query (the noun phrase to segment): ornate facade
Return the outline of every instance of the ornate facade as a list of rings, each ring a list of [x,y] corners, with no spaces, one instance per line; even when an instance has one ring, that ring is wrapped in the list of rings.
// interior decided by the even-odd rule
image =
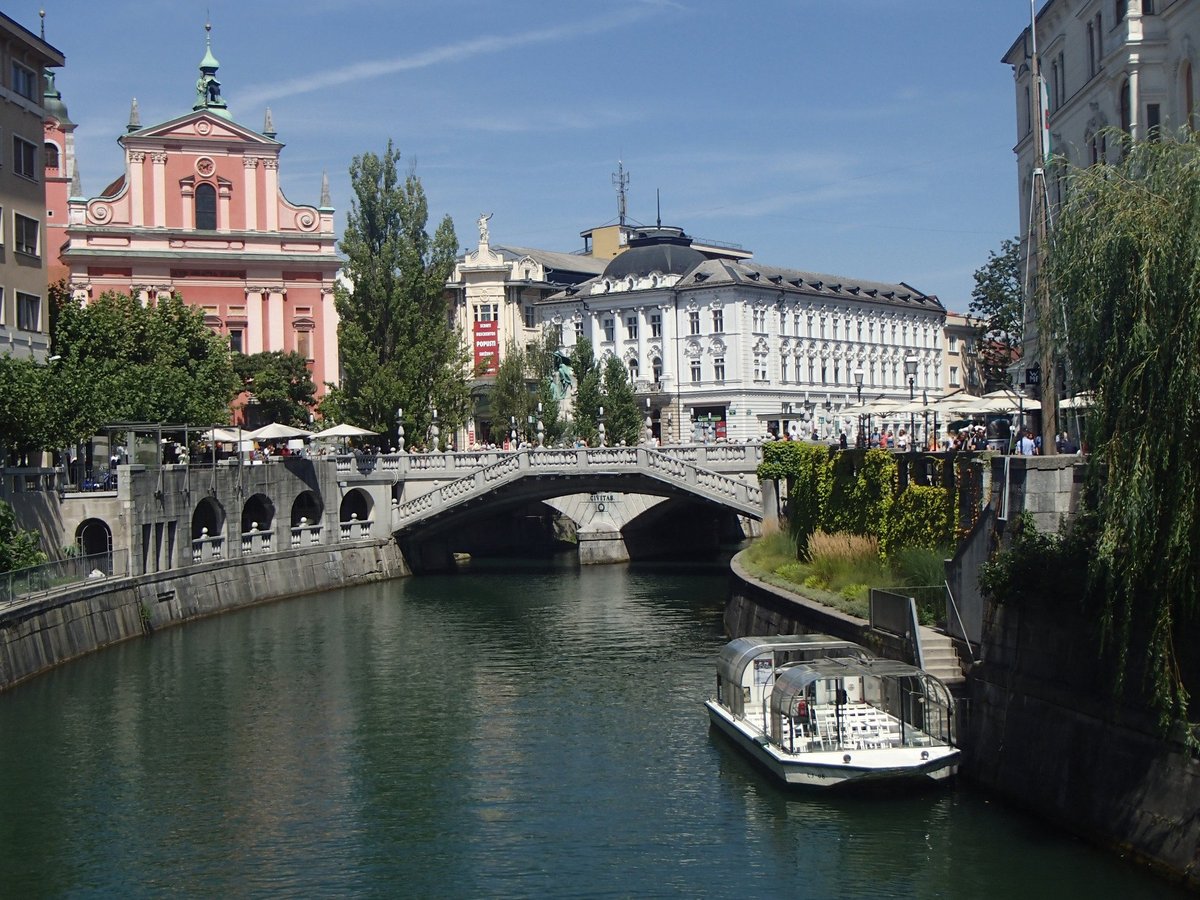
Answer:
[[[228,338],[232,349],[249,354],[264,351],[296,351],[307,357],[318,391],[338,380],[337,316],[334,304],[334,278],[340,264],[336,255],[333,214],[325,182],[318,205],[292,204],[280,190],[278,169],[282,149],[267,109],[261,133],[235,122],[222,95],[217,62],[207,44],[191,111],[165,122],[142,127],[135,100],[126,132],[118,140],[125,153],[125,171],[96,197],[53,196],[66,207],[52,212],[67,222],[61,256],[74,295],[87,299],[107,291],[134,292],[147,302],[175,290],[191,305],[203,309],[208,326]],[[66,173],[74,173],[73,148],[60,124],[47,123],[46,146],[54,145]]]
[[[613,259],[599,276],[554,294],[537,305],[538,321],[557,330],[565,347],[586,336],[600,355],[621,358],[661,440],[724,439],[738,441],[761,437],[767,430],[835,440],[843,430],[853,442],[858,417],[847,409],[859,400],[857,374],[862,374],[862,399],[908,398],[910,391],[905,362],[913,357],[918,368],[911,390],[939,397],[942,389],[944,308],[938,299],[903,283],[882,283],[759,265],[739,254],[720,255],[713,247],[697,248],[679,228],[636,229],[625,251]]]

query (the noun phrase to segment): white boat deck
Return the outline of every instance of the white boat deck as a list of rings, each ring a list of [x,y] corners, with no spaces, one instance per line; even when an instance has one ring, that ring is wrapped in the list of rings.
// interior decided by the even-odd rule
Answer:
[[[931,736],[911,726],[903,729],[898,719],[867,703],[849,703],[839,707],[831,704],[812,707],[808,721],[800,723],[793,736],[791,722],[787,718],[782,719],[781,749],[798,753],[838,749],[889,749],[903,747],[932,746],[935,742]],[[769,731],[761,714],[747,718],[750,723],[768,735]],[[839,737],[839,709],[840,713],[840,742]]]

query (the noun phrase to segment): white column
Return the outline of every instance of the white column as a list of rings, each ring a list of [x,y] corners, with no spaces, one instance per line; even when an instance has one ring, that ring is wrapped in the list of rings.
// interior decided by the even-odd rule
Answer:
[[[130,179],[129,189],[131,225],[135,227],[140,227],[144,225],[144,187],[143,183],[145,152],[131,151],[128,156],[129,163],[128,168]]]
[[[252,157],[244,157],[244,168],[245,230],[250,231],[258,230],[257,191],[257,176],[258,158]]]
[[[262,161],[265,172],[265,230],[272,232],[278,231],[278,159],[269,158]]]
[[[152,158],[153,221],[149,224],[154,227],[163,228],[167,227],[167,214],[165,169],[167,160],[167,152],[154,152]]]
[[[286,351],[284,325],[284,299],[286,292],[285,288],[281,286],[270,287],[267,303],[266,330],[266,351]]]
[[[264,289],[257,287],[246,288],[247,325],[246,330],[246,353],[249,355],[262,352],[266,349],[264,345],[263,318],[262,314]]]
[[[337,325],[339,320],[335,305],[333,290],[323,290],[321,303],[322,311],[320,322],[321,343],[319,361],[321,380],[335,385],[339,383],[340,366],[339,361],[337,335]]]

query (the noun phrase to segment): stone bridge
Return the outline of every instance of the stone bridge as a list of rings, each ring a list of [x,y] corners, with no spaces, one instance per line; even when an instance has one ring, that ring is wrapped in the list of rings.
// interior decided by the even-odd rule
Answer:
[[[717,447],[654,448],[649,446],[564,449],[537,448],[499,454],[450,482],[429,484],[422,492],[420,479],[407,478],[404,498],[393,507],[392,527],[411,564],[417,568],[441,568],[447,564],[455,536],[483,515],[490,518],[544,502],[576,524],[582,562],[601,562],[627,558],[623,532],[649,528],[672,507],[663,500],[683,501],[684,508],[704,507],[713,516],[727,515],[749,522],[760,522],[764,513],[762,492],[754,475],[762,449],[753,445],[726,445]],[[722,467],[724,472],[699,464],[696,459]],[[420,456],[405,461],[421,467]],[[433,457],[451,463],[449,453]]]

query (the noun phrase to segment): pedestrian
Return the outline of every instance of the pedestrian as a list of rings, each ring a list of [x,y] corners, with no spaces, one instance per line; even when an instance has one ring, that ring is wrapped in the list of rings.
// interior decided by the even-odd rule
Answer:
[[[909,437],[905,429],[901,428],[896,439],[896,451],[902,453],[908,452],[910,445]]]
[[[842,451],[848,449],[848,441],[846,433],[842,431],[839,437],[839,446]]]
[[[1035,456],[1036,448],[1032,432],[1027,429],[1022,437],[1018,440],[1017,451],[1019,455],[1026,456]]]

